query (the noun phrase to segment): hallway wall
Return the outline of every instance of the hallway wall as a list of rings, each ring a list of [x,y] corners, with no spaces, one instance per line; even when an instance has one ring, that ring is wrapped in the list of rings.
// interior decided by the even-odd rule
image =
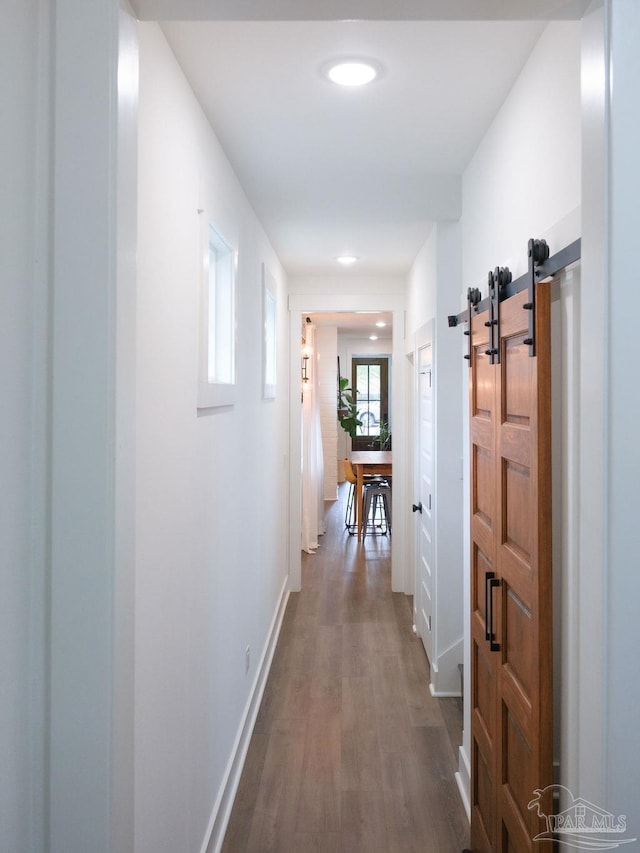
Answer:
[[[434,388],[434,441],[432,606],[431,637],[425,637],[425,645],[431,649],[431,689],[437,695],[459,694],[460,680],[458,665],[461,661],[464,629],[462,603],[462,549],[460,531],[462,496],[461,466],[462,442],[460,407],[461,372],[461,343],[454,330],[449,328],[447,317],[457,309],[461,269],[461,239],[460,224],[456,222],[441,222],[434,226],[415,260],[407,280],[407,335],[404,348],[409,355],[415,347],[424,345],[423,333],[426,325],[432,323],[433,335],[432,364]],[[411,518],[411,565],[415,575],[417,518]],[[417,377],[413,375],[414,391],[417,387]],[[417,499],[418,489],[416,484],[413,501]]]
[[[336,454],[338,443],[338,424],[336,416],[336,366],[338,339],[337,327],[317,326],[315,336],[315,359],[312,363],[318,372],[318,385],[322,441],[323,469],[323,500],[328,501],[335,501],[337,496],[338,476],[338,467]]]
[[[157,24],[140,25],[139,262],[137,345],[136,699],[136,853],[170,853],[200,850],[213,824],[263,651],[287,580],[288,483],[288,331],[284,272]],[[198,186],[201,176],[212,184],[223,233],[236,242],[239,253],[237,289],[237,399],[234,407],[197,411],[199,253]],[[264,261],[278,283],[278,384],[275,402],[261,400],[261,265]],[[250,645],[250,669],[245,675],[245,648]]]
[[[39,39],[40,5],[36,0],[14,0],[2,6],[0,30],[0,115],[4,118],[0,149],[0,395],[2,410],[0,428],[0,706],[0,851],[37,850],[43,844],[44,818],[46,548],[46,419],[47,411],[46,374],[48,306],[47,284],[46,199],[46,100],[39,86],[39,64],[46,56],[46,48]]]
[[[634,0],[609,4],[611,44],[610,74],[615,87],[610,98],[610,209],[611,235],[608,287],[602,297],[607,305],[607,351],[604,357],[607,372],[608,388],[605,429],[608,449],[606,456],[606,521],[608,525],[604,566],[606,588],[605,621],[607,636],[604,666],[606,677],[605,697],[606,749],[604,773],[605,801],[610,809],[627,816],[628,835],[640,838],[640,740],[637,734],[637,709],[640,704],[640,680],[637,676],[637,663],[630,663],[639,644],[639,628],[637,604],[640,599],[640,574],[637,569],[640,540],[636,498],[640,468],[640,452],[635,429],[628,428],[640,418],[640,400],[635,359],[629,357],[637,331],[636,321],[640,311],[640,297],[635,249],[638,230],[637,200],[640,187],[638,152],[640,145],[640,122],[637,110],[631,109],[627,104],[637,102],[640,73],[640,59],[637,48],[640,37],[640,9]]]
[[[487,271],[498,265],[509,266],[515,278],[527,270],[527,242],[530,237],[547,237],[552,253],[580,235],[581,165],[580,23],[562,22],[548,25],[493,123],[475,153],[463,176],[463,299],[468,286],[476,286],[486,293]]]

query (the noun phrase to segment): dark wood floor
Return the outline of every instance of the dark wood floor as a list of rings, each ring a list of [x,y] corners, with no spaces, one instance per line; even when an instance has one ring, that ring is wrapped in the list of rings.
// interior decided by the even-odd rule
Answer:
[[[367,537],[363,546],[344,532],[342,504],[326,504],[327,532],[316,555],[303,555],[303,591],[291,595],[224,843],[223,853],[246,851],[377,853],[458,853],[468,845],[468,825],[454,778],[461,732],[460,699],[435,700],[428,690],[428,663],[420,642],[412,633],[411,598],[390,591],[390,539],[386,536]]]

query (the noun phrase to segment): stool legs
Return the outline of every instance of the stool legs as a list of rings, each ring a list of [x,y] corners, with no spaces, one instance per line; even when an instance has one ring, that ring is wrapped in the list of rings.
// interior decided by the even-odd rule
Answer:
[[[391,531],[391,489],[387,486],[382,486],[378,485],[365,488],[363,512],[363,539],[365,538],[369,527],[369,518],[372,517],[372,523],[375,528],[377,514],[380,513],[380,528],[384,522],[385,527],[380,533],[386,533]]]
[[[349,483],[349,487],[345,515],[345,527],[350,535],[354,535],[357,531],[355,505],[354,506],[355,494],[355,486],[353,483]]]

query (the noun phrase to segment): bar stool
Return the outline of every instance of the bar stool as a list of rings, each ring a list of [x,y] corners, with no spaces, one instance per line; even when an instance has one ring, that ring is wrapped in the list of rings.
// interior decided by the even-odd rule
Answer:
[[[392,510],[391,487],[388,482],[383,481],[369,484],[364,487],[363,524],[362,538],[364,542],[367,532],[374,534],[383,534],[390,533],[392,528]],[[380,524],[376,526],[376,514],[380,511]],[[372,515],[372,522],[368,520]]]
[[[357,533],[356,513],[354,502],[357,480],[356,475],[350,460],[345,458],[344,465],[345,478],[349,485],[349,489],[345,514],[345,527],[351,536]],[[383,482],[381,478],[377,475],[365,474],[363,480],[363,487]]]

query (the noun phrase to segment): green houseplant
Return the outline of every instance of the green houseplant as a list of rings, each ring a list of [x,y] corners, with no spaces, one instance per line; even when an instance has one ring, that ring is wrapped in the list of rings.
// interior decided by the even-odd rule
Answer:
[[[391,449],[391,433],[387,422],[381,419],[379,429],[379,434],[377,442],[381,451]]]
[[[353,388],[349,387],[347,378],[340,376],[338,390],[338,419],[341,426],[345,431],[352,438],[356,437],[358,428],[362,426],[362,422],[358,417],[357,411],[356,394]]]

